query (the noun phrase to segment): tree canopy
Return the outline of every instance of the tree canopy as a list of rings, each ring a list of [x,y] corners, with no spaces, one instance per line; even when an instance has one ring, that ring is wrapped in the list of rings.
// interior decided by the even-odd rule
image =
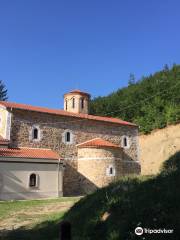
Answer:
[[[158,128],[162,128],[170,124],[179,122],[180,118],[180,65],[175,65],[175,63],[171,69],[166,64],[164,69],[151,75],[146,77],[142,77],[139,81],[135,81],[135,78],[133,74],[131,74],[127,87],[119,89],[112,93],[107,96],[94,98],[90,104],[90,108],[91,114],[99,115],[104,116],[110,116],[120,118],[127,121],[133,122],[139,125],[141,132],[148,133],[152,130]]]
[[[7,94],[7,90],[5,85],[1,79],[0,81],[0,101],[6,101],[8,99]]]

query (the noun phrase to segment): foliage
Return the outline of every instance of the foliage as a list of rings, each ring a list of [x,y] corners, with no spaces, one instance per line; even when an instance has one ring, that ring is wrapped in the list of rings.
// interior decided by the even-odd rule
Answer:
[[[97,97],[91,101],[90,108],[91,114],[121,118],[127,121],[133,122],[139,125],[141,132],[148,133],[152,130],[158,128],[163,128],[169,124],[173,124],[179,122],[180,118],[180,65],[174,65],[170,70],[166,64],[163,70],[147,77],[142,77],[139,81],[135,81],[135,78],[133,74],[130,74],[130,78],[128,83],[128,87],[123,88],[116,91],[105,97]]]
[[[73,240],[90,239],[97,240],[101,239],[108,240],[122,240],[126,239],[130,240],[141,239],[169,239],[179,239],[180,233],[180,204],[180,193],[178,183],[180,180],[180,152],[178,152],[167,161],[163,166],[162,171],[159,175],[151,177],[126,177],[104,188],[98,190],[94,193],[82,199],[78,202],[66,213],[64,218],[72,223]],[[144,228],[155,229],[174,229],[174,234],[144,234],[140,237],[135,234],[134,231],[137,226]],[[109,213],[109,215],[104,221],[102,217],[105,213]]]
[[[5,85],[1,79],[0,81],[0,101],[6,101],[8,99],[7,94],[7,90]]]
[[[143,239],[156,239],[160,240],[167,239],[179,240],[180,232],[180,193],[179,189],[180,175],[180,152],[177,153],[171,157],[163,164],[161,173],[156,176],[151,176],[147,177],[143,176],[136,177],[132,176],[122,178],[106,187],[99,189],[93,193],[83,198],[74,205],[64,216],[60,209],[55,215],[50,214],[48,220],[47,218],[42,222],[29,228],[21,228],[13,230],[9,232],[5,232],[0,239],[5,240],[34,240],[38,239],[49,240],[47,239],[58,240],[60,221],[64,220],[70,222],[72,226],[72,240],[97,240],[101,239],[108,240],[122,240],[126,239],[130,240]],[[155,229],[172,229],[174,230],[173,234],[144,234],[140,236],[135,235],[134,231],[137,226],[144,228]],[[34,205],[41,203],[37,201],[25,201],[25,205],[29,203]],[[103,219],[104,213],[108,213],[107,218]],[[14,204],[18,204],[17,200]]]

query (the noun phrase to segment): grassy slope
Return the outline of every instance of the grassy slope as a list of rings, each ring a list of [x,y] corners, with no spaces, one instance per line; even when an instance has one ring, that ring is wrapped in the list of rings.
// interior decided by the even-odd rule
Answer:
[[[92,194],[85,197],[78,202],[65,214],[58,212],[50,216],[39,224],[34,226],[30,229],[24,229],[24,228],[9,232],[5,238],[0,238],[3,240],[13,240],[17,239],[28,240],[58,240],[59,230],[59,223],[62,219],[70,221],[72,225],[73,240],[122,240],[145,239],[151,239],[155,240],[168,239],[168,240],[175,239],[180,240],[180,192],[179,188],[180,178],[180,152],[179,152],[165,162],[162,172],[157,176],[145,178],[146,177],[132,177],[122,179],[104,188],[98,190]],[[170,235],[144,235],[141,237],[134,235],[134,229],[138,226],[155,229],[161,228],[174,229],[174,234]],[[102,217],[105,213],[109,213],[109,217],[103,221]]]
[[[47,217],[43,217],[41,220],[43,221],[38,224],[36,224],[28,228],[23,227],[15,230],[8,231],[0,231],[0,240],[59,240],[59,223],[62,219],[63,221],[64,212],[59,212],[55,214],[51,214]]]
[[[146,234],[144,239],[180,239],[180,218],[180,192],[179,188],[180,178],[180,151],[165,163],[163,171],[157,176],[149,178],[127,178],[112,184],[105,188],[99,190],[76,203],[69,212],[65,214],[65,219],[72,222],[73,240],[91,240],[89,239],[97,240],[101,239],[106,240],[122,240],[141,239],[134,234],[134,229],[139,226],[156,229],[159,228],[173,229],[175,230],[174,234],[168,235],[148,235]],[[111,215],[104,221],[102,221],[102,216],[106,211]]]
[[[69,201],[67,202],[71,201],[73,202],[77,201],[77,198],[75,197],[70,197],[66,198],[64,197],[62,198],[53,199],[49,199],[43,200],[45,199],[39,200],[30,200],[24,201],[26,200],[18,201],[0,201],[0,220],[5,218],[9,216],[12,213],[18,212],[20,210],[24,210],[38,206],[48,205],[48,204],[64,202]]]
[[[14,201],[5,201],[0,202],[0,229],[2,229],[3,223],[6,222],[8,229],[12,229],[9,231],[6,229],[0,230],[0,240],[21,240],[19,239],[26,240],[33,240],[37,239],[39,240],[58,239],[59,231],[59,221],[61,221],[63,217],[65,212],[69,208],[68,206],[74,203],[80,199],[76,197],[69,197],[67,198],[63,198],[40,200]],[[18,228],[13,231],[14,226]]]

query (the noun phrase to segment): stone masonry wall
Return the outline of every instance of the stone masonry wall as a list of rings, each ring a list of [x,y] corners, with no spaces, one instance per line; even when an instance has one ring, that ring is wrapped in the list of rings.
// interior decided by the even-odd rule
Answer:
[[[52,149],[56,151],[65,159],[66,167],[64,174],[64,195],[72,195],[79,194],[79,189],[80,185],[79,180],[79,174],[77,171],[77,149],[76,145],[85,141],[98,137],[100,137],[104,139],[120,145],[123,134],[130,138],[130,149],[124,149],[124,156],[127,161],[138,161],[138,128],[136,127],[119,125],[115,124],[83,119],[79,119],[43,113],[26,111],[24,110],[13,110],[12,118],[11,137],[11,142],[12,146],[30,147],[41,148],[48,148]],[[41,131],[41,141],[34,141],[30,139],[30,134],[32,127],[34,124],[38,125]],[[62,140],[62,136],[65,130],[69,129],[74,134],[74,140],[73,144],[69,145],[64,144]]]
[[[112,182],[121,177],[128,174],[140,174],[140,168],[139,163],[131,160],[127,162],[125,158],[124,153],[122,148],[111,148],[103,147],[99,148],[91,147],[87,147],[83,148],[78,148],[78,171],[81,175],[80,186],[82,194],[91,192],[98,187],[102,187],[107,185]],[[109,166],[115,167],[115,176],[108,176],[107,171]]]
[[[105,186],[120,176],[122,172],[121,164],[122,156],[122,149],[108,148],[90,148],[86,147],[88,148],[79,148],[78,151],[78,171],[81,175],[80,186],[82,194],[85,194],[91,192],[96,188]],[[108,166],[110,166],[114,167],[116,172],[115,176],[108,176],[107,174],[107,170]]]

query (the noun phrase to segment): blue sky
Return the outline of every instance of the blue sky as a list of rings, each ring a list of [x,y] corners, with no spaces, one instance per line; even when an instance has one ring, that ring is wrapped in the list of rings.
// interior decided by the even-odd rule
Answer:
[[[62,94],[76,88],[90,92],[93,97],[101,95],[105,95],[117,89],[127,85],[129,74],[134,73],[137,79],[159,70],[166,64],[180,63],[180,33],[179,29],[180,21],[180,13],[179,15],[180,3],[178,0],[153,0],[149,1],[141,0],[58,0],[2,0],[0,3],[0,77],[4,82],[8,89],[9,101],[49,107],[54,108],[62,108]]]

